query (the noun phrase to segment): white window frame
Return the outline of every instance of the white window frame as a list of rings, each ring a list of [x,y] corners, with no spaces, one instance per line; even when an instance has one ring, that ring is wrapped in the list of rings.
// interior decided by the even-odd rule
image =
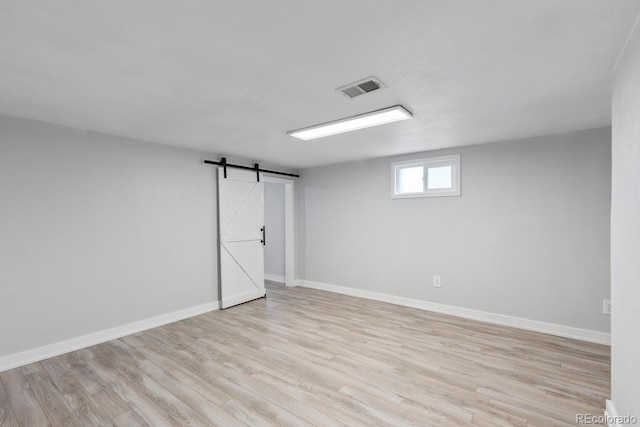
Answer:
[[[460,153],[451,155],[400,161],[391,163],[391,198],[407,198],[430,197],[439,197],[460,196]],[[424,182],[424,190],[420,192],[396,194],[398,173],[399,169],[408,166],[423,166],[425,170],[423,177],[427,176],[426,170],[430,168],[451,166],[451,177],[452,187],[441,189],[430,189],[426,188],[427,183]]]

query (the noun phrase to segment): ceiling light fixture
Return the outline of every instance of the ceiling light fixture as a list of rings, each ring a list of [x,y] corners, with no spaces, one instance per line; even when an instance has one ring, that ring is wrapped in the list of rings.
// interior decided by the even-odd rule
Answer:
[[[405,120],[414,118],[412,114],[400,105],[395,106],[347,118],[292,131],[286,133],[296,138],[304,140],[310,140],[337,134],[393,122]]]

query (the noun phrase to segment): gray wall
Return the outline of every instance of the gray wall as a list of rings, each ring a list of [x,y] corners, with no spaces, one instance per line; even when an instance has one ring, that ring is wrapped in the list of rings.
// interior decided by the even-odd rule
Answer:
[[[215,168],[200,164],[201,153],[166,147],[26,120],[0,117],[0,288],[2,305],[0,312],[0,357],[67,339],[217,300],[217,244]]]
[[[515,141],[336,165],[302,170],[298,188],[298,278],[320,282],[597,331],[609,332],[610,317],[602,315],[602,298],[609,298],[609,247],[611,136],[607,128]],[[402,199],[390,199],[390,163],[403,158],[461,153],[461,197]],[[441,275],[442,289],[432,287],[432,275]]]
[[[265,206],[265,220],[267,236],[267,243],[265,247],[265,275],[285,277],[285,188],[284,184],[265,182],[264,188]]]
[[[612,348],[612,400],[620,416],[630,414],[640,418],[640,370],[637,365],[640,360],[640,335],[637,330],[640,323],[640,77],[640,26],[637,25],[614,73],[612,110],[613,116],[611,236]]]

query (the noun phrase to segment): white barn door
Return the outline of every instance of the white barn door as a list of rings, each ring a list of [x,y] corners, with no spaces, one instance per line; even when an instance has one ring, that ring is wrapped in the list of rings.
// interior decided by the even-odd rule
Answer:
[[[224,168],[218,168],[219,250],[221,275],[221,300],[222,308],[226,308],[265,296],[264,273],[264,186],[262,178],[258,181],[256,172],[227,168],[227,178],[224,177]]]

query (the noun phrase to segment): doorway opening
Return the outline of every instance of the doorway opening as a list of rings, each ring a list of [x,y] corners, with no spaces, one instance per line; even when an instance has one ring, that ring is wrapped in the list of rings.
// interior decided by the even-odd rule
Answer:
[[[295,286],[294,245],[295,240],[294,213],[294,190],[295,180],[265,175],[263,179],[265,186],[264,190],[265,222],[266,227],[265,234],[266,239],[265,250],[265,279],[283,283],[287,286]]]

